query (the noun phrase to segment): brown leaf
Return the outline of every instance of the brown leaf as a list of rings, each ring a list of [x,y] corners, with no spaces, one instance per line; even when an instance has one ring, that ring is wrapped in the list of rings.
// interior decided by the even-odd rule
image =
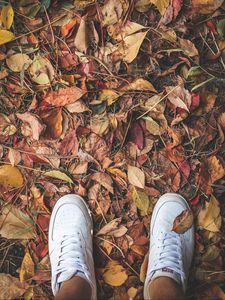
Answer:
[[[30,239],[34,238],[34,226],[33,222],[28,215],[25,214],[14,206],[9,204],[6,204],[1,211],[0,218],[0,222],[1,226],[0,231],[1,236],[10,239]]]
[[[67,105],[73,103],[81,98],[86,92],[79,88],[74,86],[75,87],[72,87],[62,88],[57,91],[49,91],[46,95],[43,100],[43,102],[47,103],[53,106],[57,106],[58,107]]]
[[[34,140],[39,140],[39,138],[41,134],[45,128],[45,125],[42,124],[39,118],[35,115],[29,112],[26,112],[22,114],[21,113],[17,113],[16,115],[18,119],[22,120],[23,122],[28,124],[31,130],[31,134]]]
[[[1,273],[0,276],[0,299],[16,299],[21,297],[25,292],[28,287],[27,283],[21,283],[19,279],[8,274]]]
[[[193,224],[193,214],[191,210],[185,209],[181,214],[176,217],[173,223],[173,226],[172,231],[175,231],[177,233],[182,234],[186,232]]]
[[[201,94],[200,101],[200,105],[194,113],[195,115],[199,116],[205,113],[206,113],[210,112],[213,108],[217,97],[215,94],[210,92],[205,91]]]
[[[87,151],[89,153],[100,162],[104,160],[104,158],[108,156],[110,152],[110,148],[107,144],[104,139],[97,135],[93,133],[91,133],[88,138],[86,143],[85,144],[85,151]]]
[[[43,122],[46,126],[46,129],[44,135],[48,138],[52,139],[56,139],[60,137],[62,133],[62,123],[63,119],[62,116],[62,112],[61,108],[57,108],[51,109],[53,108],[48,108],[44,110],[41,110],[39,114]]]
[[[9,160],[12,165],[13,166],[18,165],[22,158],[21,159],[21,155],[19,151],[15,150],[12,148],[10,148],[9,151],[8,156]]]
[[[112,231],[117,229],[119,224],[120,224],[121,220],[121,218],[117,218],[104,225],[97,233],[97,235],[105,235],[111,232]]]
[[[190,57],[198,56],[199,54],[197,48],[195,46],[190,40],[179,38],[179,42],[182,50],[183,50],[184,54]]]
[[[149,253],[147,252],[145,255],[145,256],[140,269],[140,281],[144,283],[145,282],[146,272],[147,274],[148,261],[149,257]]]
[[[191,0],[191,4],[194,12],[197,13],[204,14],[208,14],[212,13],[217,9],[223,4],[223,0]]]
[[[112,186],[113,182],[111,178],[108,174],[99,172],[97,172],[93,174],[92,175],[90,178],[95,181],[99,183],[106,189],[111,193],[113,194],[114,193],[113,188]]]
[[[179,107],[184,109],[189,112],[189,110],[191,103],[191,96],[190,92],[181,86],[178,86],[175,88],[172,86],[168,87],[166,87],[166,92],[168,93],[167,97],[168,99],[175,107]]]

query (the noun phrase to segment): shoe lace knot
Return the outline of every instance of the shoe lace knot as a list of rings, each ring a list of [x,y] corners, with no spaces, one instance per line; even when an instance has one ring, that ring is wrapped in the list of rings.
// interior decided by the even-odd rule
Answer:
[[[158,259],[154,265],[154,271],[159,270],[165,268],[167,268],[179,274],[180,275],[182,284],[184,284],[185,278],[185,274],[183,265],[182,248],[182,243],[181,236],[175,232],[171,231],[172,232],[166,232],[162,238],[161,242],[162,242],[160,246],[158,246],[159,250],[159,255]]]

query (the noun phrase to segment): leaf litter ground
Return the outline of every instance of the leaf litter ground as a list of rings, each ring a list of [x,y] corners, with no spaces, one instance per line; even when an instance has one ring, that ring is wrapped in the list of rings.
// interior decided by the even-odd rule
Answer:
[[[225,123],[224,86],[225,36],[224,1],[142,0],[131,1],[121,0],[95,1],[17,0],[0,2],[0,163],[1,220],[0,235],[1,299],[25,298],[30,299],[48,299],[52,297],[50,285],[50,268],[47,243],[50,214],[55,203],[63,194],[76,193],[84,197],[92,211],[94,222],[94,245],[99,299],[142,299],[144,281],[148,259],[149,231],[152,210],[160,195],[166,192],[178,192],[188,200],[193,212],[185,211],[174,220],[173,231],[184,232],[194,221],[196,230],[195,239],[196,249],[187,292],[190,299],[224,299],[224,236],[225,156],[224,145]]]

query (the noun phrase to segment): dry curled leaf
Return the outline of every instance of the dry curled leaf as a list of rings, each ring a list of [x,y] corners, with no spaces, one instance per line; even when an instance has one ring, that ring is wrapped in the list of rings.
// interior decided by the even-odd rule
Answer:
[[[29,112],[24,112],[26,113],[18,113],[16,114],[17,118],[18,118],[23,121],[23,122],[28,124],[30,129],[31,129],[30,135],[32,136],[34,140],[39,140],[40,135],[45,128],[45,125],[42,124],[41,121],[38,116],[35,115]]]
[[[187,209],[183,211],[182,212],[182,213],[176,217],[173,223],[172,231],[175,231],[177,233],[182,234],[186,232],[193,224],[193,220],[194,220],[192,211],[188,209]]]
[[[14,54],[8,57],[7,57],[6,61],[7,65],[12,71],[17,72],[25,71],[29,66],[32,62],[32,61],[27,54],[17,53],[18,54]]]
[[[14,277],[9,274],[1,273],[0,276],[0,299],[16,299],[21,297],[25,292],[28,287],[28,284],[24,282],[25,283],[21,283],[19,279],[16,277]]]

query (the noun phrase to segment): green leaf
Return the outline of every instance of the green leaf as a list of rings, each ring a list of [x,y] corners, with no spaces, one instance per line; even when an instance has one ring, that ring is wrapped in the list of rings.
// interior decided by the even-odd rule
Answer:
[[[225,19],[220,20],[217,24],[217,31],[219,34],[221,38],[225,38]]]
[[[195,67],[191,67],[188,71],[186,77],[186,78],[193,77],[197,76],[203,73],[203,70],[198,66],[193,66]]]
[[[65,181],[69,183],[73,183],[73,180],[67,175],[63,172],[58,170],[51,170],[53,171],[48,171],[44,173],[44,175],[52,177],[58,179]]]
[[[142,217],[148,214],[149,204],[150,204],[149,199],[149,198],[145,192],[138,191],[134,186],[132,189],[132,198],[134,202],[138,209],[140,209]]]

